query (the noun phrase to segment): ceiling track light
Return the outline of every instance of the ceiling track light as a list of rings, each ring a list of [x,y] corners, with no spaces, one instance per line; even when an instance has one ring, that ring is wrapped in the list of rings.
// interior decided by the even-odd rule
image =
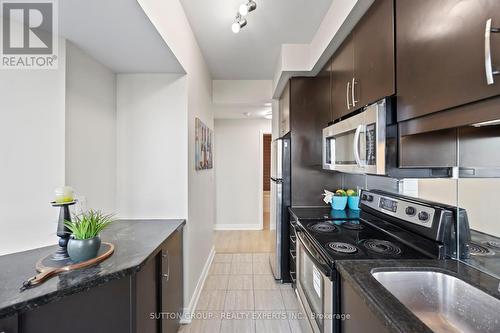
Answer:
[[[239,14],[237,14],[235,20],[236,21],[232,24],[231,28],[234,34],[239,33],[240,30],[247,24],[247,20]]]
[[[249,0],[247,3],[243,4],[240,5],[239,10],[239,14],[243,15],[241,16],[245,16],[250,12],[251,12],[257,8],[257,5],[255,1],[251,0]]]

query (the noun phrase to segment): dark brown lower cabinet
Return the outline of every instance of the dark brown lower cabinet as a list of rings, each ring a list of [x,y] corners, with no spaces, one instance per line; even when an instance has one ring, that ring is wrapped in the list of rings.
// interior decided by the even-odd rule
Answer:
[[[125,278],[119,279],[77,294],[65,297],[60,300],[34,309],[24,313],[19,316],[19,333],[49,333],[60,332],[83,333],[109,333],[132,332],[132,322],[131,311],[130,278]]]
[[[349,320],[343,320],[341,328],[342,333],[358,333],[362,332],[379,333],[388,333],[389,331],[368,307],[363,300],[343,278],[341,281],[341,309],[342,313],[351,315]]]
[[[183,278],[182,269],[183,265],[182,238],[182,231],[177,231],[172,234],[162,247],[161,254],[161,271],[162,273],[160,291],[161,289],[161,309],[165,316],[161,321],[161,333],[174,333],[178,331],[180,318],[183,310]]]
[[[18,331],[18,315],[14,315],[9,317],[0,319],[0,332],[9,333],[17,333]]]
[[[182,227],[173,233],[162,245],[160,251],[146,262],[144,266],[137,273],[73,295],[64,297],[60,300],[8,318],[0,319],[0,332],[11,333],[52,333],[57,332],[90,333],[175,333],[178,329],[183,307],[183,300]]]

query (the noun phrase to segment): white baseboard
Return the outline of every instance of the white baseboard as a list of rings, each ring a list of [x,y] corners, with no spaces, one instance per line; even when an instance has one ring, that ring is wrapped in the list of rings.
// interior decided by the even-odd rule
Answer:
[[[207,259],[204,266],[196,287],[194,292],[189,303],[188,307],[183,309],[183,315],[180,321],[181,324],[187,324],[191,323],[192,318],[192,314],[194,314],[196,309],[197,304],[207,276],[212,262],[215,255],[215,247],[213,246]]]
[[[262,226],[258,223],[256,224],[215,224],[214,226],[214,230],[262,230]]]

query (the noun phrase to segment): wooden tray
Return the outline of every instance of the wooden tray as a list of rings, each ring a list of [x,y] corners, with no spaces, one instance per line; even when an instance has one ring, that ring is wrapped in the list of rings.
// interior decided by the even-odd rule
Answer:
[[[113,254],[114,250],[114,246],[112,243],[102,242],[99,252],[97,257],[83,262],[73,263],[70,259],[57,261],[52,259],[52,254],[40,259],[36,265],[36,269],[39,273],[23,283],[22,289],[26,289],[40,284],[54,276],[58,275],[59,273],[66,272],[83,268],[103,262]]]

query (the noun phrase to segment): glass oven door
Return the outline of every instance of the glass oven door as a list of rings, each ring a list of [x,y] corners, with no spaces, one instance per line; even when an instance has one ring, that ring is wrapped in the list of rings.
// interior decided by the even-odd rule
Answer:
[[[299,254],[300,261],[297,263],[299,267],[298,269],[299,273],[298,279],[300,287],[303,292],[310,309],[310,320],[315,320],[318,327],[322,332],[323,322],[322,314],[324,313],[323,294],[324,291],[322,283],[321,273],[305,251],[303,246],[299,246],[300,256]]]
[[[331,273],[329,269],[325,267],[326,262],[318,257],[319,255],[311,244],[300,231],[297,234],[297,286],[298,292],[307,314],[309,321],[315,332],[331,332],[332,328],[332,319],[327,316],[332,314],[333,306],[333,283],[329,277]]]

